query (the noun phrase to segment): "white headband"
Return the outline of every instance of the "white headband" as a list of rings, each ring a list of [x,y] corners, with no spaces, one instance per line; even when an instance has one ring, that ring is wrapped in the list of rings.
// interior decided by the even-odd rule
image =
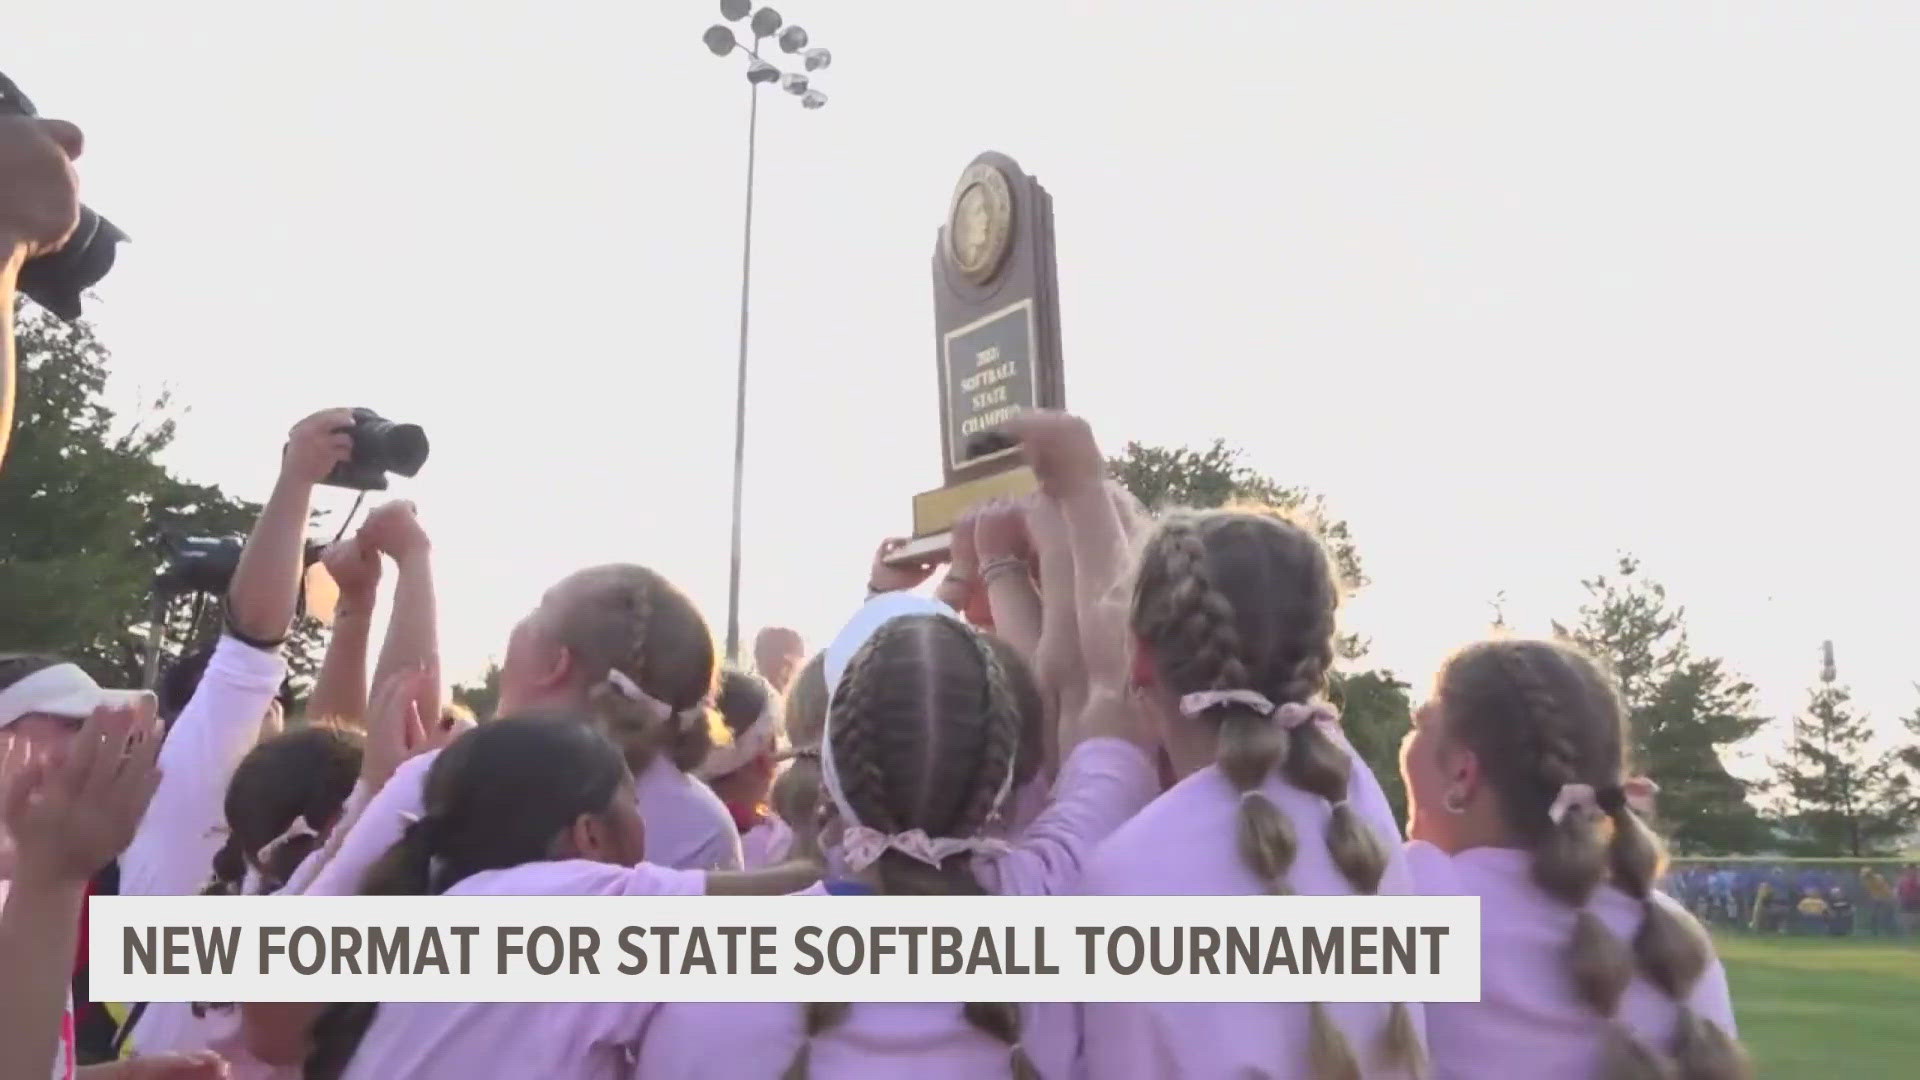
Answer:
[[[619,670],[610,668],[605,680],[622,696],[653,712],[657,719],[664,720],[671,718],[673,714],[672,710],[664,703],[642,690],[634,680]]]
[[[897,617],[909,615],[936,614],[963,621],[953,609],[936,600],[903,591],[881,594],[866,602],[847,622],[824,651],[822,666],[830,713],[832,697],[854,655],[886,623]]]
[[[996,854],[1009,850],[1006,841],[990,837],[955,838],[930,837],[920,828],[887,835],[861,823],[849,804],[840,782],[832,753],[833,694],[855,654],[887,623],[906,615],[937,614],[966,624],[951,608],[940,602],[906,592],[885,593],[867,602],[842,629],[826,650],[822,670],[827,682],[828,706],[820,743],[823,788],[838,812],[843,829],[838,849],[849,871],[863,870],[891,849],[937,868],[946,858],[959,853]],[[992,802],[989,816],[998,812],[1010,793],[1016,768],[1015,755],[1010,755],[1006,774]]]
[[[765,708],[748,729],[732,737],[730,742],[713,746],[696,771],[697,778],[711,780],[726,776],[744,767],[763,753],[778,750],[779,736],[777,699],[770,694]]]
[[[103,689],[76,664],[61,663],[31,673],[0,692],[0,729],[4,729],[23,717],[34,714],[43,714],[78,720],[85,720],[98,708],[105,706],[138,706],[154,696],[145,690],[124,691]]]

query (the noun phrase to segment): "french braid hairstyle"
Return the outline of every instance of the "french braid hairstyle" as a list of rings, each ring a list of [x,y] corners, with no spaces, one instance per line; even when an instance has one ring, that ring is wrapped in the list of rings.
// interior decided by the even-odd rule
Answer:
[[[1689,1010],[1686,1001],[1711,959],[1711,944],[1701,925],[1676,905],[1658,902],[1652,889],[1666,862],[1661,843],[1625,800],[1627,714],[1613,682],[1592,659],[1565,645],[1544,641],[1500,640],[1471,644],[1443,667],[1437,687],[1448,736],[1475,752],[1508,826],[1532,854],[1532,877],[1542,890],[1576,910],[1575,928],[1567,950],[1569,977],[1581,1000],[1608,1023],[1609,1035],[1600,1074],[1605,1080],[1742,1080],[1753,1075],[1746,1053],[1725,1031]],[[1671,1046],[1655,1047],[1640,1041],[1617,1019],[1616,1010],[1637,969],[1679,1006],[1680,1018]],[[1643,902],[1644,919],[1631,945],[1617,939],[1587,905],[1604,882]],[[1597,794],[1598,809],[1573,807],[1556,824],[1548,812],[1565,784],[1589,785]]]
[[[827,706],[827,690],[824,677],[825,654],[821,651],[808,660],[791,682],[783,705],[785,730],[792,749],[789,761],[775,781],[769,799],[773,811],[793,832],[791,856],[818,860],[821,856],[818,833],[818,819],[823,789],[819,754]]]
[[[656,572],[636,565],[612,564],[583,570],[570,577],[563,587],[554,629],[557,642],[568,649],[586,681],[587,705],[625,754],[636,775],[659,753],[665,753],[682,772],[697,768],[713,745],[718,715],[710,706],[716,678],[716,652],[709,627],[689,598]],[[642,704],[625,697],[606,677],[617,669],[648,695],[666,706],[671,714],[664,720]]]
[[[988,832],[1019,757],[1024,717],[1008,662],[980,632],[944,615],[907,615],[886,622],[852,658],[833,696],[830,752],[849,809],[861,824],[888,835],[921,828],[930,838],[972,838]],[[952,855],[936,868],[890,849],[874,864],[882,891],[890,895],[982,895],[967,854]],[[1038,1073],[1021,1045],[1021,1019],[1017,1003],[966,1003],[963,1015],[974,1027],[1007,1045],[1009,1070],[1015,1080],[1037,1080]],[[783,1080],[806,1080],[813,1037],[829,1030],[848,1015],[846,1003],[806,1004],[806,1036]]]
[[[460,735],[432,761],[424,786],[424,813],[370,869],[359,891],[364,895],[438,895],[474,874],[555,858],[558,839],[583,815],[607,815],[618,800],[632,801],[631,777],[620,752],[603,734],[574,717],[557,713],[535,713],[492,721]],[[344,1074],[378,1009],[374,1002],[330,1004],[314,1025],[313,1046],[302,1073],[306,1080],[335,1080]]]
[[[211,861],[212,876],[201,895],[234,896],[242,893],[249,869],[257,869],[260,894],[278,892],[305,858],[315,850],[338,819],[359,775],[364,738],[359,730],[324,724],[310,724],[262,741],[243,757],[228,783],[224,801],[226,839]],[[192,1002],[194,1016],[231,1007],[226,1003]],[[303,823],[308,834],[287,836],[297,821]]]
[[[1334,656],[1339,588],[1331,561],[1312,531],[1267,509],[1244,509],[1169,513],[1153,531],[1141,553],[1131,609],[1132,630],[1157,671],[1162,687],[1174,696],[1214,690],[1253,690],[1276,706],[1307,703],[1325,693]],[[1333,861],[1357,894],[1377,893],[1389,856],[1382,840],[1347,803],[1351,766],[1347,751],[1314,722],[1286,729],[1273,717],[1242,703],[1226,703],[1209,710],[1204,718],[1217,727],[1219,771],[1240,795],[1236,843],[1242,860],[1274,895],[1292,891],[1287,876],[1301,840],[1293,823],[1261,790],[1276,771],[1287,783],[1327,801],[1332,808],[1324,840]],[[1316,1080],[1347,1080],[1360,1076],[1360,1059],[1321,1003],[1313,1003],[1310,1016],[1312,1073]],[[1418,1072],[1424,1059],[1418,1032],[1404,1003],[1390,1009],[1384,1048],[1389,1062]]]

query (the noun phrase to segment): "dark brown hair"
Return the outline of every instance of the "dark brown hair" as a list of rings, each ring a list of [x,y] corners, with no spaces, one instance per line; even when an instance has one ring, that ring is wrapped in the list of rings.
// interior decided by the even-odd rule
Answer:
[[[1753,1074],[1744,1050],[1725,1031],[1689,1010],[1686,999],[1711,960],[1711,945],[1702,927],[1678,906],[1660,901],[1653,888],[1665,865],[1664,847],[1625,800],[1627,716],[1616,687],[1596,662],[1571,647],[1548,641],[1498,640],[1470,645],[1451,658],[1442,670],[1437,688],[1447,736],[1474,752],[1513,836],[1533,853],[1532,877],[1542,890],[1577,910],[1575,927],[1568,951],[1569,975],[1580,997],[1610,1025],[1601,1074],[1607,1080],[1654,1080],[1677,1075],[1683,1080],[1741,1080]],[[1670,1064],[1659,1050],[1636,1040],[1615,1014],[1636,968],[1679,1005],[1680,1018]],[[1642,902],[1645,916],[1631,946],[1617,939],[1587,905],[1601,884],[1608,883]],[[1575,807],[1555,823],[1549,812],[1564,785],[1590,785],[1598,795],[1599,809]]]
[[[553,626],[556,640],[569,651],[586,681],[587,705],[622,749],[636,774],[658,753],[665,752],[681,771],[695,770],[711,748],[716,717],[709,703],[715,685],[716,652],[710,630],[691,599],[654,571],[635,565],[611,564],[580,571],[570,578]],[[605,677],[616,669],[668,709],[671,715],[663,720],[646,707],[625,697]]]
[[[1174,696],[1217,690],[1254,691],[1276,706],[1309,703],[1325,692],[1334,656],[1339,589],[1328,554],[1313,533],[1297,522],[1262,508],[1237,508],[1198,513],[1174,511],[1161,521],[1142,550],[1132,603],[1131,628],[1155,665],[1162,687]],[[1376,893],[1389,856],[1383,842],[1347,802],[1351,770],[1349,753],[1314,722],[1284,729],[1275,718],[1245,704],[1229,703],[1204,714],[1218,729],[1218,770],[1240,795],[1236,845],[1243,860],[1275,895],[1290,892],[1287,875],[1300,841],[1293,823],[1261,790],[1276,770],[1287,783],[1326,800],[1333,807],[1324,839],[1333,860],[1357,894]],[[1312,1004],[1312,1074],[1321,1080],[1358,1076],[1356,1053],[1320,1003]],[[1404,1003],[1395,1003],[1390,1012],[1386,1049],[1394,1062],[1416,1066],[1422,1057],[1417,1030]]]
[[[847,805],[860,824],[887,835],[920,828],[930,837],[972,838],[988,830],[1017,765],[1022,737],[1023,714],[1007,663],[981,632],[941,615],[908,615],[886,622],[854,655],[833,695],[829,752]],[[890,895],[978,895],[983,893],[967,855],[953,855],[936,868],[889,849],[875,864],[882,891]],[[1038,1073],[1020,1045],[1021,1019],[1017,1003],[970,1003],[963,1007],[968,1022],[1009,1046],[1009,1069],[1016,1080],[1037,1080]],[[806,1037],[783,1077],[787,1080],[806,1080],[812,1039],[845,1018],[849,1006],[841,1002],[806,1005]]]
[[[301,820],[315,835],[290,838],[278,846],[259,865],[262,893],[276,892],[321,841],[320,837],[335,823],[359,776],[365,736],[358,730],[325,723],[305,724],[259,743],[243,757],[228,783],[223,806],[228,836],[212,860],[212,877],[202,895],[238,895],[250,865],[264,847]]]
[[[359,730],[316,722],[261,741],[244,756],[230,778],[223,801],[227,837],[211,860],[211,880],[202,890],[202,895],[239,896],[250,867],[257,862],[260,894],[277,893],[334,826],[359,776],[365,736]],[[268,853],[261,850],[286,833],[299,819],[312,834],[289,837]],[[193,1002],[190,1009],[195,1016],[232,1007],[229,1003]]]
[[[617,748],[601,733],[568,714],[540,713],[497,720],[474,728],[457,738],[432,761],[424,785],[422,817],[410,823],[400,839],[369,869],[359,891],[363,895],[438,895],[476,873],[551,859],[556,838],[583,814],[605,813],[631,776]],[[338,1080],[346,1071],[376,1013],[377,1003],[330,1004],[315,1023],[312,1048],[303,1071],[304,1080]]]

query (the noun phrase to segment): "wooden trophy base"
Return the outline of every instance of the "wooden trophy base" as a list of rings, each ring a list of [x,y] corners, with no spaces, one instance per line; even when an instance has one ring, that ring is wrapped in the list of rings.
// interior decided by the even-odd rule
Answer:
[[[1022,466],[916,495],[913,499],[914,537],[885,561],[892,566],[923,565],[931,561],[946,561],[949,554],[952,527],[967,510],[990,499],[1023,496],[1038,490],[1037,478],[1030,468]]]

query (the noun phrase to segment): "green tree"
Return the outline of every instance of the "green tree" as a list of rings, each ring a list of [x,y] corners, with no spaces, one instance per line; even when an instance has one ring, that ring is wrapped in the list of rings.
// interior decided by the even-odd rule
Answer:
[[[1330,696],[1341,712],[1342,729],[1355,750],[1374,772],[1399,823],[1408,821],[1407,794],[1399,766],[1399,747],[1411,724],[1410,686],[1396,678],[1390,671],[1382,669],[1336,674]]]
[[[1253,503],[1284,510],[1314,529],[1326,546],[1348,596],[1368,584],[1347,522],[1330,514],[1323,497],[1301,488],[1286,486],[1243,463],[1240,450],[1216,439],[1206,450],[1161,448],[1130,441],[1108,464],[1110,474],[1154,514],[1172,508],[1208,509],[1235,503]],[[1406,797],[1398,766],[1398,746],[1412,724],[1408,687],[1390,671],[1358,669],[1368,649],[1364,638],[1348,635],[1337,644],[1345,665],[1335,675],[1329,695],[1342,712],[1342,727],[1358,753],[1376,775],[1401,823],[1406,820]]]
[[[1920,787],[1920,706],[1916,706],[1915,710],[1907,716],[1902,718],[1902,724],[1914,739],[1912,743],[1902,747],[1898,752],[1899,757],[1911,773],[1916,785]],[[1920,684],[1916,684],[1916,690],[1920,690]]]
[[[451,699],[472,711],[476,718],[483,721],[493,718],[498,705],[501,669],[498,662],[490,662],[479,683],[474,685],[454,684],[451,689]]]
[[[1329,515],[1323,497],[1300,488],[1283,485],[1243,464],[1241,451],[1217,439],[1204,452],[1185,448],[1170,449],[1128,442],[1120,456],[1108,460],[1109,472],[1152,513],[1179,507],[1206,509],[1238,502],[1256,503],[1288,511],[1314,526],[1326,545],[1348,594],[1368,584],[1346,522]]]
[[[1915,820],[1914,791],[1900,751],[1874,752],[1869,719],[1852,711],[1850,689],[1833,681],[1830,666],[1816,689],[1811,691],[1805,714],[1794,718],[1787,755],[1774,761],[1776,802],[1786,834],[1807,854],[1860,857],[1897,851]]]
[[[194,484],[171,474],[155,460],[174,437],[169,401],[164,397],[144,408],[131,424],[122,425],[103,400],[110,354],[86,322],[64,323],[24,303],[15,311],[19,377],[16,421],[11,449],[0,473],[0,597],[0,651],[28,651],[67,656],[107,685],[137,685],[143,676],[154,609],[150,586],[165,557],[167,537],[243,535],[260,507],[231,498],[215,486]],[[183,596],[161,607],[166,654],[176,655],[205,643],[220,627],[217,604]],[[313,674],[322,634],[313,620],[302,620],[287,654],[295,679]]]
[[[1642,575],[1637,559],[1623,554],[1613,576],[1597,576],[1582,583],[1589,597],[1573,630],[1555,624],[1555,630],[1606,663],[1617,680],[1631,718],[1631,748],[1634,766],[1660,784],[1659,812],[1676,851],[1689,854],[1728,854],[1754,851],[1766,842],[1766,828],[1748,798],[1748,785],[1726,771],[1721,751],[1753,735],[1766,721],[1756,711],[1754,686],[1731,673],[1721,660],[1695,655],[1685,632],[1685,608],[1670,606],[1664,587]]]

